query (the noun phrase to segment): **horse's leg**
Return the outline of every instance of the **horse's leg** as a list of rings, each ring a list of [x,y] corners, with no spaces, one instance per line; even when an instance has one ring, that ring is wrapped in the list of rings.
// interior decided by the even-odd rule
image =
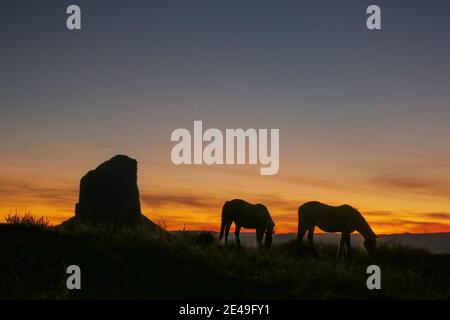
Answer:
[[[257,244],[258,248],[261,248],[262,244],[262,240],[264,232],[264,229],[256,229],[256,236]]]
[[[347,259],[351,259],[352,252],[351,251],[351,237],[350,233],[345,233],[345,245],[347,250],[346,255]]]
[[[303,250],[302,249],[302,242],[305,235],[308,229],[306,225],[302,224],[299,223],[298,230],[297,238],[298,246],[298,251],[301,256]]]
[[[343,233],[342,231],[341,236],[339,247],[337,254],[337,259],[341,258],[344,253],[345,246],[346,244],[345,245],[345,240],[344,231]]]
[[[228,222],[225,228],[225,244],[227,244],[229,232],[232,222]]]
[[[239,238],[240,233],[241,225],[236,224],[235,229],[235,236],[236,242],[239,248],[240,246],[241,248],[240,237]]]
[[[313,226],[308,229],[308,239],[311,249],[312,253],[314,257],[314,258],[318,259],[319,257],[315,248],[314,245],[313,241],[314,237],[314,230],[315,226]]]
[[[300,225],[298,228],[297,240],[301,243],[308,229],[307,226],[303,225]]]

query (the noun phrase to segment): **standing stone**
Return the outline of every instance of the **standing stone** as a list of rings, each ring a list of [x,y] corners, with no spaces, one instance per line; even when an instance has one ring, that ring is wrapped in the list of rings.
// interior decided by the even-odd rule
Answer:
[[[108,161],[104,162],[94,170],[90,171],[81,179],[80,186],[79,201],[75,207],[75,211],[76,217],[85,221],[96,222],[113,222],[130,224],[134,224],[139,222],[141,218],[141,211],[137,181],[137,161],[124,155],[117,155]]]

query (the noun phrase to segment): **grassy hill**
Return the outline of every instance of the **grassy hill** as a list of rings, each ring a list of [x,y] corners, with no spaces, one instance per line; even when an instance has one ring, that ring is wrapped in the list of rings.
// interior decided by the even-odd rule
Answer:
[[[233,245],[225,247],[217,242],[211,233],[179,232],[175,234],[164,232],[151,232],[143,228],[127,229],[110,226],[96,226],[81,225],[70,229],[18,224],[0,224],[0,299],[133,299],[185,299],[189,298],[216,299],[226,298],[277,299],[326,299],[330,298],[369,299],[450,299],[450,255],[438,255],[422,250],[399,247],[380,246],[375,261],[370,261],[363,251],[356,250],[353,260],[349,262],[335,260],[336,246],[320,244],[321,261],[316,261],[308,257],[307,249],[302,257],[298,252],[298,244],[293,241],[273,246],[269,251],[259,251],[254,248],[239,249]],[[66,267],[72,264],[80,265],[82,272],[82,290],[69,291],[66,287]],[[370,291],[366,287],[366,269],[369,264],[378,264],[382,271],[381,290]]]

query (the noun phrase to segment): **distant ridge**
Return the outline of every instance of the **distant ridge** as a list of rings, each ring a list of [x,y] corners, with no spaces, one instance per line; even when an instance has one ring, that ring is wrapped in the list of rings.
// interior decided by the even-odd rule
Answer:
[[[441,233],[412,233],[390,234],[383,234],[379,235],[379,243],[382,243],[390,245],[398,244],[404,246],[420,249],[424,249],[428,250],[432,253],[439,254],[450,254],[450,232],[443,232]],[[341,235],[337,233],[315,233],[315,238],[318,242],[338,244]],[[273,241],[275,245],[296,239],[296,233],[286,233],[282,234],[275,234]],[[241,233],[241,241],[244,246],[252,246],[256,245],[253,232],[248,233]],[[358,234],[352,234],[352,244],[358,248],[363,248],[363,238]],[[234,241],[233,233],[229,240]],[[213,232],[215,236],[219,237],[217,232]],[[205,232],[204,231],[191,231],[194,232]]]

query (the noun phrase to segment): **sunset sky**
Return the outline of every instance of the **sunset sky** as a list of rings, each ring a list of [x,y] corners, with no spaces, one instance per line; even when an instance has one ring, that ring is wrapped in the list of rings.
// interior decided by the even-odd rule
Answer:
[[[117,154],[125,154],[138,160],[138,178],[143,214],[172,230],[183,228],[218,230],[223,201],[238,198],[266,204],[275,221],[277,232],[295,232],[297,227],[297,207],[305,201],[316,200],[335,205],[347,203],[359,209],[377,233],[428,232],[450,232],[450,1],[348,1],[223,1],[98,1],[10,1],[0,1],[0,222],[8,213],[30,213],[47,216],[54,225],[74,215],[80,178],[88,171]],[[278,128],[280,132],[280,170],[276,176],[260,176],[258,166],[177,166],[171,163],[171,132],[178,127],[193,130],[193,120],[202,120],[204,128]],[[82,31],[66,30],[66,6],[77,3],[82,9]],[[382,10],[382,31],[368,31],[365,25],[368,4],[378,4]]]

